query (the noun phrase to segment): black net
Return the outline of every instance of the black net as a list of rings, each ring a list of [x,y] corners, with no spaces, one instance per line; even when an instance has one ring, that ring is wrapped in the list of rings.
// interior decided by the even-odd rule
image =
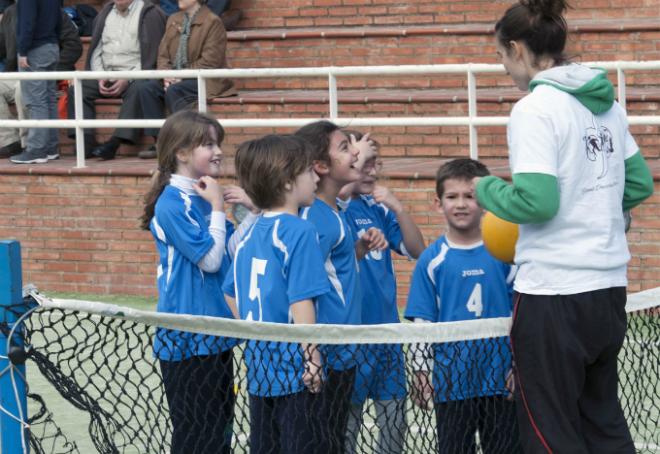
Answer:
[[[402,453],[519,452],[514,404],[509,395],[510,350],[507,337],[478,338],[472,329],[463,329],[462,339],[431,343],[396,334],[412,332],[401,327],[361,327],[381,335],[383,343],[332,345],[315,343],[319,338],[352,338],[329,326],[327,336],[313,336],[305,343],[281,341],[286,334],[258,337],[248,334],[241,338],[233,328],[225,336],[196,334],[123,318],[122,309],[86,311],[44,306],[29,314],[18,333],[27,349],[30,424],[29,439],[33,452],[176,453],[272,452],[277,453]],[[660,441],[660,311],[656,308],[629,314],[629,330],[620,358],[620,397],[639,453],[657,452]],[[315,327],[321,334],[326,327]]]

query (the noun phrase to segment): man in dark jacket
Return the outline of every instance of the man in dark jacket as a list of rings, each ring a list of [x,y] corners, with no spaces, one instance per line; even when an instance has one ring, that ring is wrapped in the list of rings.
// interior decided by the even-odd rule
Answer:
[[[159,45],[165,30],[166,16],[159,7],[146,0],[114,0],[104,6],[95,19],[91,41],[87,56],[86,70],[99,71],[129,71],[145,69],[155,69]],[[101,97],[122,98],[122,103],[119,114],[119,119],[138,119],[145,118],[137,93],[136,86],[131,80],[87,80],[83,81],[83,114],[85,119],[95,119],[95,100]],[[136,144],[140,135],[140,130],[135,128],[117,128],[109,141],[99,146],[96,144],[94,130],[85,129],[85,153],[87,157],[98,157],[105,160],[114,158],[120,143]],[[75,118],[73,88],[69,89],[68,118]],[[144,130],[145,135],[156,137],[158,133],[157,127]],[[69,136],[74,138],[74,132],[70,131]]]
[[[18,65],[19,72],[39,72],[55,70],[59,56],[59,36],[61,27],[60,0],[22,0],[17,3],[16,22]],[[37,120],[57,119],[56,80],[24,80],[19,83],[21,87],[21,95],[30,119]],[[30,128],[28,131],[25,151],[10,158],[12,162],[20,164],[40,164],[59,157],[57,128]]]
[[[75,65],[82,53],[83,49],[78,31],[67,15],[62,11],[61,26],[59,40],[59,61],[56,68],[57,71],[75,71]],[[18,71],[16,44],[16,5],[12,4],[5,9],[0,24],[0,60],[5,60],[5,72],[14,72]],[[0,120],[11,118],[8,104],[15,103],[19,119],[24,118],[23,107],[17,81],[3,80],[0,84]],[[13,128],[0,128],[0,157],[7,158],[22,151],[22,147],[18,131]],[[25,135],[22,130],[20,136]]]

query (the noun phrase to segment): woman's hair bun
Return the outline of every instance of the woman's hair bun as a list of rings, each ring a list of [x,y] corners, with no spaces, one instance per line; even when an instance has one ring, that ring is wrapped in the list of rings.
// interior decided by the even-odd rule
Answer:
[[[569,6],[567,1],[563,0],[519,0],[520,4],[526,7],[532,14],[550,18],[561,17]]]

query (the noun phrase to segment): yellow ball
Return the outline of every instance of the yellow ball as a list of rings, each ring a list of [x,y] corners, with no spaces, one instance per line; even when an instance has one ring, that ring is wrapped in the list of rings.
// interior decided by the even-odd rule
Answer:
[[[499,218],[490,212],[486,212],[482,219],[481,228],[484,245],[490,254],[494,257],[506,263],[513,263],[515,254],[515,248],[518,237],[518,225]]]

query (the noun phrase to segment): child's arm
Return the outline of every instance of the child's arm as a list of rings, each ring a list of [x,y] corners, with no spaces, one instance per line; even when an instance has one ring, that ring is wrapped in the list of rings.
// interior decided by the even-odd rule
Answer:
[[[300,345],[304,352],[305,362],[305,370],[303,374],[303,381],[311,393],[317,393],[320,391],[323,377],[322,372],[320,352],[315,344],[310,344],[304,343]],[[295,324],[316,324],[316,314],[314,304],[311,299],[306,299],[295,303],[290,306],[293,319]]]
[[[234,298],[226,294],[225,295],[225,300],[232,314],[235,319],[240,319],[240,315],[239,315],[235,300]]]
[[[373,195],[374,200],[378,203],[382,203],[394,213],[398,221],[403,239],[403,243],[406,250],[412,258],[418,258],[425,248],[424,240],[420,230],[412,218],[404,209],[402,204],[389,189],[383,186],[377,185],[374,190]]]
[[[439,320],[438,306],[439,302],[435,283],[437,278],[436,269],[430,270],[431,260],[439,251],[433,249],[436,245],[432,245],[429,250],[421,255],[416,264],[413,272],[404,317],[416,323],[429,323]],[[413,402],[423,409],[431,409],[433,401],[433,389],[431,384],[430,375],[433,365],[433,347],[427,343],[412,344],[413,364]]]
[[[430,372],[432,369],[432,350],[430,345],[426,343],[413,344],[413,386],[412,398],[414,403],[420,408],[430,410],[433,406],[433,389],[430,377]],[[417,317],[414,320],[415,323],[430,323],[430,321]]]
[[[227,244],[227,252],[232,259],[233,259],[236,249],[243,238],[245,234],[258,218],[260,211],[254,204],[250,198],[240,186],[230,185],[225,189],[223,194],[224,202],[234,204],[241,204],[247,208],[249,212],[241,222],[235,231],[231,236]]]
[[[360,260],[365,257],[368,252],[376,249],[380,250],[388,248],[388,242],[383,233],[380,229],[371,226],[355,243],[355,250],[357,259]]]
[[[226,232],[224,206],[224,202],[222,194],[222,188],[215,179],[208,176],[203,176],[193,187],[199,195],[212,205],[212,209],[211,218],[209,226],[209,233],[214,240],[214,244],[211,248],[197,264],[203,271],[211,273],[217,272],[220,268],[225,250],[225,240]]]

